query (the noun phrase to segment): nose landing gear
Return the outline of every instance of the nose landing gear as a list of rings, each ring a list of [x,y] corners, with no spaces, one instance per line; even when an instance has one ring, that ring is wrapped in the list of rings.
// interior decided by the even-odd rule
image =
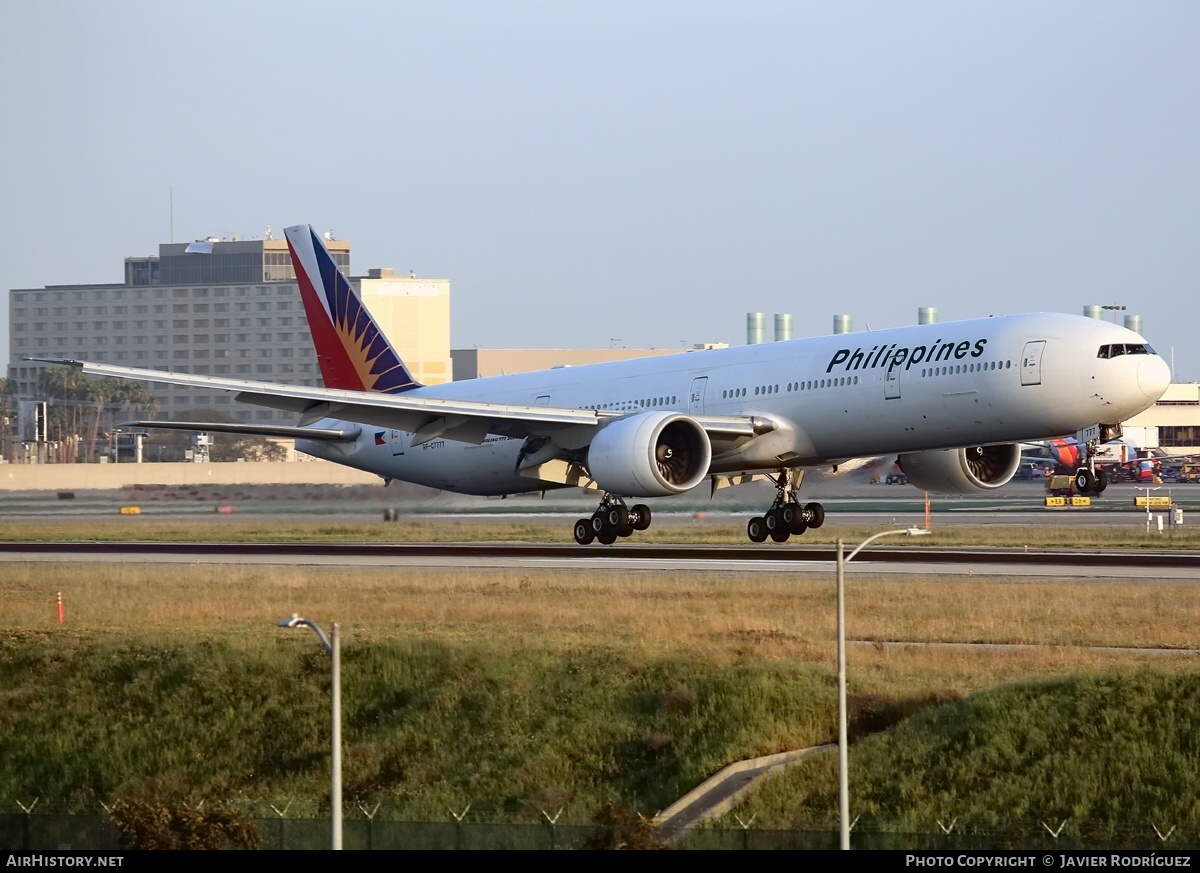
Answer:
[[[1079,468],[1074,477],[1074,487],[1080,494],[1091,495],[1099,495],[1106,489],[1109,483],[1107,472],[1103,469],[1096,469],[1095,458],[1100,442],[1099,438],[1093,438],[1086,441],[1086,466]]]
[[[1106,471],[1102,469],[1093,471],[1085,467],[1078,470],[1074,478],[1075,490],[1082,494],[1091,494],[1098,495],[1106,489],[1109,483]]]

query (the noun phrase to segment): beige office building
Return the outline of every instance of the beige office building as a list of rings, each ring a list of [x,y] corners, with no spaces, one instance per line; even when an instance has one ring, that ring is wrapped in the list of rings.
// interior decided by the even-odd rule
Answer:
[[[1123,423],[1129,428],[1148,427],[1157,428],[1157,446],[1167,454],[1191,454],[1200,449],[1200,383],[1171,383],[1163,396],[1151,407]]]
[[[211,253],[187,253],[188,244],[161,244],[158,256],[126,258],[124,283],[52,286],[9,292],[10,353],[9,374],[21,399],[38,399],[38,374],[49,365],[23,360],[29,356],[65,357],[135,367],[301,385],[323,384],[285,240],[212,240]],[[391,269],[375,269],[366,276],[351,278],[372,314],[418,380],[432,385],[450,380],[449,280],[398,276]],[[187,410],[216,409],[243,421],[292,423],[295,414],[239,404],[227,393],[150,382],[150,390],[161,403],[159,418],[181,418]],[[350,243],[343,240],[326,240],[325,245],[344,272],[350,273]]]

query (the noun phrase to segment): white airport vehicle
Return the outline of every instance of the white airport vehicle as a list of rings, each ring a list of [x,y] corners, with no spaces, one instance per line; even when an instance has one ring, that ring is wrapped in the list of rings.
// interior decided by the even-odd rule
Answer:
[[[926,491],[957,494],[998,489],[1013,477],[1021,461],[1020,443],[1073,432],[1095,447],[1119,430],[1119,423],[1152,405],[1169,386],[1169,368],[1140,335],[1104,321],[1056,313],[1010,315],[701,351],[424,386],[416,383],[310,225],[287,227],[286,235],[322,372],[324,389],[43,358],[97,375],[232,391],[238,401],[297,413],[296,427],[183,422],[136,422],[143,426],[295,437],[297,450],[381,476],[465,494],[502,495],[581,486],[603,492],[597,511],[574,524],[575,541],[609,543],[650,526],[651,510],[642,500],[770,476],[778,492],[770,508],[747,523],[750,540],[782,542],[824,521],[820,503],[801,503],[798,494],[806,467],[835,466],[854,458],[894,454],[909,483]]]

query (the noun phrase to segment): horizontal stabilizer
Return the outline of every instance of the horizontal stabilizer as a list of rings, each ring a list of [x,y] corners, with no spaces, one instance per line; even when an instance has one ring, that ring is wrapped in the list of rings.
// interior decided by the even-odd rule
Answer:
[[[311,428],[288,426],[279,426],[210,422],[152,421],[132,421],[121,423],[120,427],[138,427],[183,430],[202,432],[213,432],[274,437],[306,439],[339,442],[350,442],[356,440],[362,429],[356,426],[344,429]]]

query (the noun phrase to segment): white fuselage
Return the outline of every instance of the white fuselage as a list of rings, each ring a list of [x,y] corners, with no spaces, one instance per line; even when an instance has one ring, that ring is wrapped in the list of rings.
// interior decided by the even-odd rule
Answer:
[[[1095,423],[1118,423],[1153,404],[1168,386],[1170,370],[1153,352],[1100,358],[1099,348],[1113,344],[1145,344],[1141,337],[1116,325],[1072,315],[1041,313],[889,329],[565,368],[422,387],[405,395],[537,406],[591,408],[624,416],[656,411],[698,415],[755,415],[772,420],[776,429],[748,440],[713,441],[712,474],[834,463],[848,458],[1023,441],[1070,434]],[[298,450],[390,478],[462,493],[494,495],[541,490],[551,486],[515,473],[523,439],[491,435],[478,445],[442,437],[414,447],[412,433],[364,425],[352,444],[297,440]],[[335,427],[341,423],[328,419],[322,426]]]

